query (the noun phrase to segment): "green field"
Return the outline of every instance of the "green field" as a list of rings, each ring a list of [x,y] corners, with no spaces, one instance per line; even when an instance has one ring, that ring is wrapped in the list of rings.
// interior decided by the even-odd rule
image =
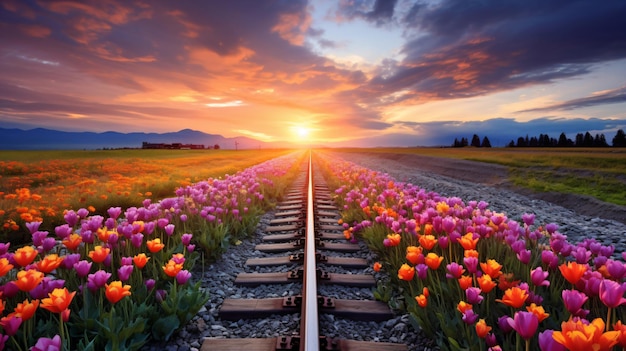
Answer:
[[[620,205],[626,205],[626,148],[621,148],[378,148],[374,149],[342,149],[342,151],[351,152],[399,153],[461,159],[498,164],[508,167],[509,173],[509,180],[515,185],[541,192],[555,192],[568,193],[592,196],[601,200]]]

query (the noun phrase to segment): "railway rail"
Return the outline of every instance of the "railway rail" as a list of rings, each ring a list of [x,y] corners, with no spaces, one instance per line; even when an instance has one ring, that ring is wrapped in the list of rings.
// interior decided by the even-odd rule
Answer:
[[[204,340],[200,351],[219,350],[273,351],[306,350],[350,351],[354,350],[401,351],[408,350],[405,344],[374,342],[331,338],[320,334],[320,314],[331,314],[345,318],[379,321],[388,319],[394,316],[385,303],[367,300],[335,299],[319,294],[319,285],[334,284],[350,287],[367,287],[376,285],[372,275],[331,273],[324,270],[325,266],[339,266],[353,268],[363,268],[369,265],[364,258],[335,256],[332,252],[352,252],[360,250],[357,245],[346,243],[342,233],[343,227],[338,224],[340,214],[322,177],[314,173],[314,162],[310,154],[302,176],[296,180],[282,202],[276,208],[276,216],[264,230],[263,244],[257,245],[255,249],[274,254],[274,256],[248,259],[246,266],[266,267],[295,264],[296,268],[286,272],[254,273],[239,273],[234,284],[249,286],[265,284],[286,284],[302,282],[301,295],[278,298],[248,299],[225,299],[218,313],[222,319],[233,320],[256,318],[276,314],[300,313],[300,328],[289,335],[283,335],[271,338],[208,338]],[[285,255],[284,252],[292,252],[296,254]]]

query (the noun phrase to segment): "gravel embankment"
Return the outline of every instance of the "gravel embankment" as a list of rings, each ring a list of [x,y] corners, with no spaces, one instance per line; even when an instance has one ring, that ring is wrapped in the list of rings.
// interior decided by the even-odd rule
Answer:
[[[619,219],[620,207],[595,202],[581,197],[544,196],[548,201],[540,199],[540,194],[523,194],[506,183],[506,167],[468,161],[429,158],[424,156],[341,153],[334,152],[329,154],[390,175],[398,181],[411,183],[442,195],[459,197],[465,201],[475,200],[488,202],[492,210],[506,213],[509,218],[520,220],[522,213],[535,213],[537,223],[556,223],[572,242],[594,237],[605,245],[612,244],[616,246],[616,252],[626,251],[626,224],[612,218]],[[269,337],[287,335],[297,328],[300,315],[289,315],[242,321],[223,321],[218,316],[219,308],[224,298],[264,298],[297,295],[301,288],[300,284],[248,288],[234,285],[235,276],[241,272],[253,272],[253,268],[244,267],[245,261],[251,257],[262,257],[267,255],[253,249],[260,241],[262,230],[273,217],[273,212],[262,216],[255,240],[245,240],[241,245],[230,248],[220,261],[205,268],[204,272],[194,272],[194,281],[202,279],[204,288],[211,292],[208,304],[194,319],[167,343],[146,345],[142,350],[194,351],[199,350],[205,337]],[[333,326],[331,330],[321,330],[325,335],[347,339],[406,343],[411,351],[423,351],[435,349],[412,328],[406,316],[399,316],[389,321],[380,323],[344,320],[327,316]],[[342,288],[325,287],[324,294],[333,297],[348,298]],[[352,298],[371,298],[371,289],[357,289],[351,293]],[[283,266],[278,268],[285,271],[293,267]],[[270,271],[276,268],[265,268],[257,271]],[[364,271],[373,274],[371,267]],[[584,202],[566,204],[567,201]],[[620,208],[623,217],[625,208]],[[367,257],[373,263],[374,257]]]

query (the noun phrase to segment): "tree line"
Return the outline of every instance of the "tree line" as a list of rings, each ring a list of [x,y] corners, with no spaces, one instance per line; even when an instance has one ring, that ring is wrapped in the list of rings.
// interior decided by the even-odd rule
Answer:
[[[564,132],[560,134],[559,138],[553,138],[546,134],[541,134],[537,137],[533,136],[518,137],[516,142],[512,139],[507,145],[507,147],[607,147],[611,146],[615,147],[626,147],[626,133],[620,128],[611,141],[611,145],[607,141],[605,135],[601,133],[594,136],[589,132],[577,134],[574,140],[568,138]],[[452,147],[463,147],[467,146],[478,147],[491,147],[491,143],[486,136],[481,140],[477,134],[474,134],[470,143],[467,138],[455,139]]]

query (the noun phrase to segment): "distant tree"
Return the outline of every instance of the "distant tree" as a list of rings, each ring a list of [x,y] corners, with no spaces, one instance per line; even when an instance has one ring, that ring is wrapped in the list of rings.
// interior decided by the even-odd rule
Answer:
[[[460,147],[461,147],[461,142],[457,139],[459,138],[455,138],[454,141],[453,145],[452,146],[457,148]]]
[[[517,147],[526,147],[527,145],[527,144],[524,138],[523,137],[519,137],[517,141]]]
[[[626,147],[626,135],[622,129],[619,129],[614,137],[613,136],[612,142],[612,146],[615,147]]]
[[[507,146],[510,147],[515,147],[515,143],[514,140],[511,140]]]
[[[596,147],[608,147],[608,143],[606,141],[604,134],[600,133],[602,134],[596,134],[594,138],[593,146]]]
[[[586,132],[584,137],[583,138],[583,146],[586,147],[592,147],[593,145],[593,136],[591,136],[591,133],[587,132]]]
[[[529,141],[529,146],[531,147],[535,147],[539,146],[539,143],[537,138],[535,137],[531,137]]]
[[[465,147],[469,145],[468,140],[467,138],[463,137],[461,140],[461,147]]]
[[[212,147],[216,150],[219,150],[220,148],[219,144],[216,144]]]
[[[471,145],[471,146],[476,147],[480,147],[480,139],[478,135],[476,134],[474,134],[472,138]]]
[[[582,133],[578,133],[575,138],[575,146],[578,147],[583,147],[584,145],[584,134]]]
[[[557,146],[561,147],[565,147],[572,146],[573,142],[569,139],[567,137],[565,133],[563,132],[562,132],[559,137]]]
[[[482,142],[480,146],[482,147],[491,148],[491,144],[487,136],[485,136],[482,141]]]

